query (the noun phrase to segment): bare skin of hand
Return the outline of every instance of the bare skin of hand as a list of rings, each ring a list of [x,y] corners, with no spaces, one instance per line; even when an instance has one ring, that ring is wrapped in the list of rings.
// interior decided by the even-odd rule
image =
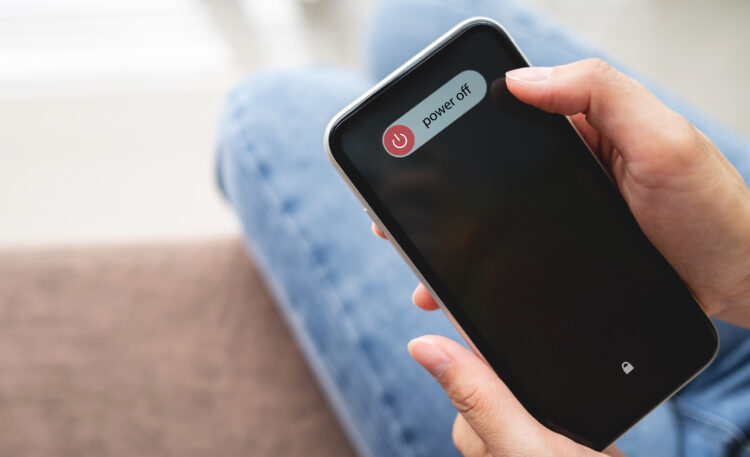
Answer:
[[[505,75],[508,89],[519,100],[549,112],[567,115],[613,178],[644,233],[676,270],[710,316],[750,328],[750,191],[739,174],[712,143],[683,117],[664,105],[642,85],[622,74],[601,60],[591,59],[557,67],[533,67],[514,70]],[[453,436],[456,446],[466,456],[603,456],[545,428],[529,415],[493,371],[479,358],[456,343],[438,336],[425,336],[413,340],[408,347],[411,355],[432,374],[444,388],[459,412],[454,425]],[[413,294],[413,303],[425,310],[438,309],[438,305],[425,287],[420,284]],[[611,447],[603,455],[622,456],[618,449]],[[384,234],[373,224],[373,232],[384,239]]]

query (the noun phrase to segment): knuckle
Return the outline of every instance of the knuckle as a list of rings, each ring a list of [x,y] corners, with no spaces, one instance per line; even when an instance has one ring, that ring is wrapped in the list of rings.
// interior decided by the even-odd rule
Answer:
[[[599,58],[592,58],[584,61],[589,71],[590,72],[596,75],[600,78],[613,76],[613,75],[617,74],[617,71],[611,64],[604,60]]]
[[[653,143],[650,155],[654,158],[657,165],[672,167],[673,171],[677,171],[682,167],[690,166],[700,155],[702,139],[697,130],[685,119],[681,118],[671,125],[665,126],[662,130],[659,140]]]
[[[461,414],[468,415],[476,414],[482,411],[483,406],[482,395],[482,389],[478,386],[460,386],[454,388],[450,395],[453,401],[455,407]]]
[[[600,103],[606,103],[611,93],[627,90],[631,90],[635,89],[633,86],[634,81],[621,73],[608,62],[598,58],[584,60],[581,77],[587,83],[592,94],[592,97]]]
[[[680,116],[674,128],[669,131],[668,139],[673,150],[686,152],[693,150],[699,145],[700,137],[696,129],[684,118]]]
[[[606,61],[598,58],[593,58],[585,61],[585,77],[594,91],[608,91],[614,88],[619,88],[618,90],[628,87],[632,89],[635,81],[619,72],[616,68]]]

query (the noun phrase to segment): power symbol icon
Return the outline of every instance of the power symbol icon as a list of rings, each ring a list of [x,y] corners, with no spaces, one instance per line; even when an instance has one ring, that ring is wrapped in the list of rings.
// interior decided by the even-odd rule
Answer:
[[[410,128],[403,125],[395,125],[388,128],[385,132],[383,138],[383,146],[390,155],[397,157],[404,157],[412,151],[414,144],[414,135]]]
[[[405,134],[394,134],[393,138],[391,142],[394,147],[398,149],[402,149],[406,147],[408,144],[408,140]]]

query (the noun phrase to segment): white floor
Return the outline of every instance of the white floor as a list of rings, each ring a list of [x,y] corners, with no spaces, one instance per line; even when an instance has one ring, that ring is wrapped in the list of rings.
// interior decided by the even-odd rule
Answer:
[[[216,122],[224,95],[243,74],[258,68],[321,60],[356,67],[360,66],[359,30],[371,6],[371,0],[270,1],[124,0],[0,0],[0,246],[15,246],[166,239],[210,236],[238,232],[237,224],[216,190],[212,166]],[[530,1],[635,68],[657,80],[727,124],[750,136],[747,45],[750,41],[750,3],[743,0],[707,1],[687,0],[534,0]]]

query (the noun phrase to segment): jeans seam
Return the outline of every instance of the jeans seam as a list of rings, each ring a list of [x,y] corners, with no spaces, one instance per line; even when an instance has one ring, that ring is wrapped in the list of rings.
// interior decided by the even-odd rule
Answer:
[[[317,293],[328,296],[330,303],[336,305],[335,314],[347,322],[341,324],[346,328],[345,334],[348,340],[352,341],[365,362],[366,369],[369,373],[362,378],[374,391],[374,398],[378,398],[378,394],[382,395],[387,390],[377,377],[374,368],[366,355],[361,351],[360,344],[349,318],[339,297],[318,260],[314,257],[311,245],[300,232],[297,224],[290,216],[278,199],[278,195],[266,178],[261,175],[258,162],[253,154],[244,154],[241,162],[245,165],[254,168],[259,190],[265,194],[266,201],[276,209],[281,226],[285,228],[288,235],[297,239],[301,248],[299,255],[303,255],[309,259],[314,271],[312,272],[322,286]],[[403,440],[405,433],[396,413],[388,404],[382,404],[381,407],[387,408],[393,424],[397,424],[398,436],[394,443],[397,448],[404,448],[406,444]],[[247,138],[244,129],[240,128],[238,133],[240,137],[238,142],[243,151],[251,151],[257,148],[253,141]],[[250,177],[244,167],[240,166],[239,171],[246,180]],[[277,294],[282,297],[286,296],[282,288],[277,286]],[[390,432],[396,431],[391,427],[381,427]],[[300,327],[307,331],[303,323]],[[410,449],[410,454],[414,455],[414,450]],[[239,124],[235,118],[235,123]]]
[[[747,451],[750,451],[750,442],[742,429],[731,421],[696,405],[691,404],[682,399],[674,398],[673,403],[677,412],[684,417],[693,420],[720,432],[729,437],[734,444]]]

